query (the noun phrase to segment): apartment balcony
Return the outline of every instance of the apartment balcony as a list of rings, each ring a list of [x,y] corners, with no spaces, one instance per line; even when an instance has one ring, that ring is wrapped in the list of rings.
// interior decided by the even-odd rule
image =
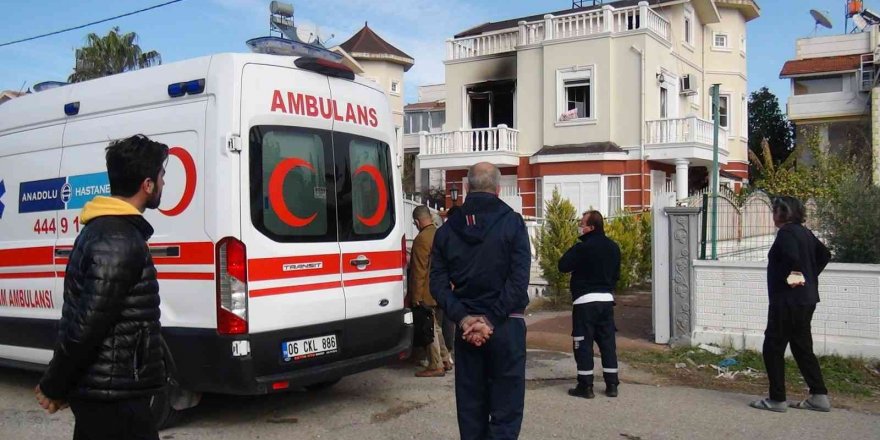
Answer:
[[[478,35],[447,40],[447,60],[451,61],[514,52],[520,46],[538,45],[544,42],[602,34],[610,35],[647,30],[666,42],[670,42],[670,23],[645,4],[618,9],[606,4],[602,9],[558,16],[548,15],[541,21],[529,22],[521,21],[516,28],[485,33]]]
[[[859,116],[869,114],[870,110],[868,105],[869,93],[849,92],[842,92],[820,93],[815,94],[793,95],[788,98],[787,109],[788,118],[795,121],[800,121],[813,119],[834,118],[853,116]]]
[[[676,159],[685,159],[696,165],[703,165],[713,160],[713,143],[714,129],[713,122],[699,118],[695,116],[689,117],[646,121],[646,153],[651,160],[674,163]],[[727,162],[728,150],[728,133],[726,128],[719,128],[719,160],[722,164]]]
[[[426,132],[419,133],[419,160],[422,168],[441,169],[461,169],[466,168],[478,162],[490,162],[498,166],[515,166],[519,165],[518,144],[518,131],[502,124],[497,127],[490,128],[468,129],[430,134]]]

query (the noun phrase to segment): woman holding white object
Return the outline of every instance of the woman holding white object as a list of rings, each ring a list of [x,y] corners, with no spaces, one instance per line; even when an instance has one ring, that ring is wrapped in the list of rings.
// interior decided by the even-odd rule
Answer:
[[[810,230],[803,226],[805,211],[803,204],[795,198],[786,196],[773,199],[773,218],[778,231],[776,238],[768,254],[767,276],[769,300],[768,318],[763,349],[763,356],[769,380],[769,398],[751,402],[751,407],[783,413],[789,407],[827,412],[831,409],[819,363],[813,351],[811,322],[818,300],[818,277],[830,260],[831,254],[827,248]],[[788,405],[786,401],[784,354],[789,343],[796,362],[810,390],[810,398]]]

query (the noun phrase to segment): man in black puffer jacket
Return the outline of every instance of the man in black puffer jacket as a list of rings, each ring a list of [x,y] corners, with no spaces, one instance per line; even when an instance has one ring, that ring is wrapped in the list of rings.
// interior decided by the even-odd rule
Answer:
[[[164,184],[165,165],[169,151],[167,146],[139,135],[111,143],[106,150],[106,160],[112,197],[97,197],[85,205],[80,218],[84,227],[75,241],[66,270],[62,316],[53,358],[35,391],[41,406],[52,413],[69,404],[75,416],[74,439],[158,439],[158,433],[149,408],[150,397],[160,390],[166,379],[160,330],[159,289],[156,272],[147,243],[154,230],[141,214],[146,209],[157,209]]]

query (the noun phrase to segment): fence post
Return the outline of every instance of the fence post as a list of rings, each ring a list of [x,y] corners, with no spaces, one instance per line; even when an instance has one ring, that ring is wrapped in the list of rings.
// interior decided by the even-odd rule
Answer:
[[[519,45],[525,45],[529,44],[529,38],[528,40],[526,21],[521,20],[517,23],[518,25],[518,33]]]
[[[693,319],[693,293],[694,279],[693,260],[697,253],[697,217],[701,208],[685,207],[672,207],[664,209],[669,218],[669,233],[670,287],[671,323],[669,345],[689,345],[694,326]]]
[[[664,210],[675,205],[675,193],[672,191],[658,192],[652,206],[652,241],[651,245],[652,259],[652,325],[654,336],[654,343],[665,344],[669,342],[671,324],[670,323],[670,293],[669,289],[670,283],[669,277],[670,273],[669,250],[669,217]]]

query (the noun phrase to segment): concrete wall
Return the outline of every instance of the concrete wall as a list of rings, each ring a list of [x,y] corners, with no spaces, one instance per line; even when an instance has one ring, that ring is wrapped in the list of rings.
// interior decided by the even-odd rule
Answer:
[[[403,123],[404,91],[404,71],[401,65],[385,61],[378,61],[363,59],[357,59],[364,69],[364,76],[369,78],[379,83],[389,100],[389,104],[392,112],[392,118],[396,127],[402,127]],[[391,93],[391,85],[392,81],[399,81],[399,88],[397,93]]]
[[[523,155],[532,155],[544,146],[544,96],[543,91],[544,71],[539,67],[544,65],[544,56],[542,47],[528,49],[519,50],[516,56],[517,65],[516,114],[515,128],[519,130],[518,145]]]
[[[872,51],[870,43],[870,32],[798,39],[796,42],[796,55],[797,59],[801,59],[834,56],[859,54],[868,53]]]
[[[549,145],[558,145],[607,141],[611,139],[611,122],[613,118],[611,100],[612,93],[617,93],[613,86],[611,62],[612,39],[601,36],[571,41],[562,40],[546,43],[543,49],[543,82],[544,144]],[[557,70],[577,66],[591,66],[593,70],[590,84],[593,97],[592,121],[574,124],[557,122],[560,114],[557,96],[558,91]],[[634,87],[628,90],[637,93],[638,88]],[[615,75],[622,72],[614,72]]]
[[[423,85],[418,87],[418,102],[431,102],[444,100],[446,96],[446,84],[433,84],[431,85]]]
[[[694,323],[692,339],[693,344],[702,343],[731,344],[738,348],[744,347],[761,351],[768,306],[766,283],[766,263],[701,261],[694,261],[695,285],[693,292],[693,309]],[[880,358],[880,265],[839,264],[831,263],[820,277],[820,300],[813,319],[814,348],[817,354],[857,355]]]
[[[719,7],[722,22],[708,25],[703,36],[703,43],[706,47],[705,80],[701,85],[700,93],[703,98],[702,117],[708,120],[712,119],[711,97],[709,91],[712,84],[720,83],[721,94],[730,95],[728,141],[729,161],[748,163],[747,118],[747,104],[748,97],[746,49],[742,44],[741,36],[746,35],[746,24],[741,13],[737,9]],[[729,49],[713,48],[713,40],[716,32],[722,32],[728,35]]]
[[[871,111],[872,141],[872,168],[873,172],[872,175],[874,184],[880,184],[880,87],[876,87],[872,92],[871,97]]]

